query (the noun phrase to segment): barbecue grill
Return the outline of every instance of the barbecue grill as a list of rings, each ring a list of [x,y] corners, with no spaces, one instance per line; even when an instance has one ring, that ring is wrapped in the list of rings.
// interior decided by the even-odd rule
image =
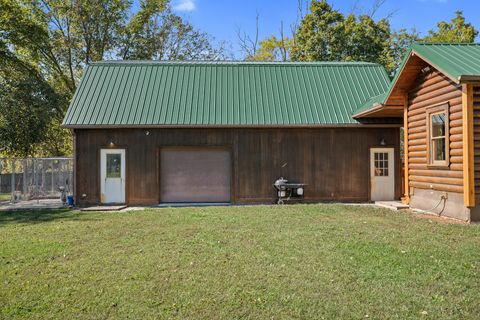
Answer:
[[[305,184],[299,183],[290,183],[285,179],[281,176],[273,185],[277,192],[277,204],[283,204],[287,201],[294,199],[298,199],[303,198],[304,194],[304,190]]]

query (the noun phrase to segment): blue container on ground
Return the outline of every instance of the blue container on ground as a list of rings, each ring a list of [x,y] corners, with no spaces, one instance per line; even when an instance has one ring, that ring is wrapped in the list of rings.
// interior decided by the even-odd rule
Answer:
[[[73,206],[74,204],[74,199],[72,195],[68,195],[67,198],[67,203],[69,206]]]

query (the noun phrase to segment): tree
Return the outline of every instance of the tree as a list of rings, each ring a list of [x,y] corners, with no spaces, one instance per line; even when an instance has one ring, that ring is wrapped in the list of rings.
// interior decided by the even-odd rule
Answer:
[[[363,61],[379,63],[390,69],[395,66],[390,50],[390,43],[391,31],[388,19],[382,19],[375,21],[372,17],[378,7],[370,15],[366,14],[358,16],[351,14],[345,17],[342,13],[333,9],[326,1],[311,1],[310,12],[305,15],[294,35],[295,42],[291,54],[292,60],[309,61]]]
[[[473,43],[475,40],[475,38],[478,34],[478,30],[470,23],[467,24],[462,11],[456,11],[455,14],[456,16],[449,22],[442,21],[437,24],[437,30],[430,30],[428,36],[423,39],[423,41],[430,42],[439,42],[462,43]]]
[[[164,60],[217,59],[224,57],[225,51],[222,44],[217,47],[207,34],[197,30],[189,23],[172,13],[169,6],[169,0],[140,0],[140,7],[136,12],[132,12],[132,2],[128,0],[0,0],[0,59],[7,56],[9,63],[0,63],[0,111],[4,111],[0,121],[0,148],[12,154],[19,155],[57,154],[69,153],[68,132],[59,127],[73,94],[86,66],[95,61],[114,58],[133,59],[160,59]],[[51,143],[54,137],[56,143]]]
[[[252,39],[247,33],[243,32],[238,28],[236,32],[237,32],[237,37],[239,45],[245,56],[245,60],[258,60],[253,57],[257,54],[259,42],[259,15],[257,11],[256,20],[255,31],[255,35]]]
[[[253,56],[247,58],[246,60],[253,61],[288,61],[289,51],[290,53],[293,44],[292,39],[288,38],[277,38],[273,35],[268,38],[261,40],[259,44],[259,47],[256,52]]]
[[[421,40],[420,36],[416,29],[409,31],[405,29],[400,29],[400,30],[392,32],[391,36],[389,40],[390,54],[391,60],[394,65],[385,67],[392,77],[396,70],[399,66],[404,58],[406,53],[413,43]]]
[[[27,156],[35,154],[35,149],[49,129],[49,125],[54,121],[61,121],[64,113],[60,106],[65,105],[65,97],[57,94],[50,84],[44,80],[37,70],[19,60],[8,52],[3,44],[0,48],[0,142],[0,153],[18,156]],[[57,152],[52,152],[52,155],[58,155],[65,151],[58,148],[58,143],[66,143],[62,139],[48,142],[47,149],[51,151],[57,147]]]
[[[122,39],[119,46],[119,56],[123,59],[174,60],[217,60],[225,57],[225,50],[222,42],[217,48],[213,44],[212,40],[208,34],[196,30],[191,24],[180,17],[173,14],[169,8],[165,8],[163,4],[159,6],[149,6],[147,2],[145,5],[131,20],[125,27],[122,32]]]
[[[256,42],[250,42],[253,44],[249,49],[243,50],[246,54],[246,60],[253,61],[282,61],[284,62],[289,60],[291,51],[294,45],[294,38],[285,37],[283,27],[283,22],[281,22],[280,31],[280,35],[278,38],[273,35],[260,41],[257,48]],[[242,48],[249,47],[246,43],[249,41],[244,40],[249,38],[244,39]],[[258,36],[258,30],[257,33]]]
[[[344,18],[343,14],[338,11],[333,9],[325,0],[320,1],[312,1],[310,5],[310,12],[304,16],[294,36],[295,40],[295,45],[292,49],[291,56],[292,60],[309,61],[324,61],[341,60],[341,55],[344,39],[344,26],[343,24]]]
[[[343,50],[340,56],[341,60],[348,61],[364,61],[378,63],[383,65],[388,68],[391,68],[393,64],[390,54],[388,46],[391,34],[389,21],[382,19],[377,22],[369,15],[362,15],[357,18],[351,13],[343,22],[342,46]]]

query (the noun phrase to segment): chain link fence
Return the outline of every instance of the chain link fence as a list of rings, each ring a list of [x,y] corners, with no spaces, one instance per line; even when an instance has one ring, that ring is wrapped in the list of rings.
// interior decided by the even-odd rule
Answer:
[[[61,193],[59,188],[64,187],[68,195],[73,191],[72,185],[73,171],[73,158],[0,158],[0,201],[16,202],[26,200],[59,198]]]

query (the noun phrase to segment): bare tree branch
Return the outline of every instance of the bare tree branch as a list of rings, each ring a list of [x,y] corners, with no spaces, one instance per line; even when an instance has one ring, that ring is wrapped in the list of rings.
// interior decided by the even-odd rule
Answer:
[[[259,37],[259,14],[257,11],[256,18],[256,26],[255,37],[252,39],[246,32],[242,32],[240,28],[237,28],[236,32],[239,45],[241,49],[244,53],[247,59],[254,56],[256,53],[258,49]]]
[[[280,42],[281,44],[279,50],[280,48],[281,57],[283,62],[287,61],[287,50],[285,41],[284,30],[283,21],[281,21],[280,32]]]
[[[373,19],[374,17],[378,12],[384,5],[387,1],[388,0],[374,0],[373,4],[370,10],[367,14],[367,15]],[[391,19],[398,11],[398,9],[388,12],[384,17],[381,18],[384,19],[388,20]]]

